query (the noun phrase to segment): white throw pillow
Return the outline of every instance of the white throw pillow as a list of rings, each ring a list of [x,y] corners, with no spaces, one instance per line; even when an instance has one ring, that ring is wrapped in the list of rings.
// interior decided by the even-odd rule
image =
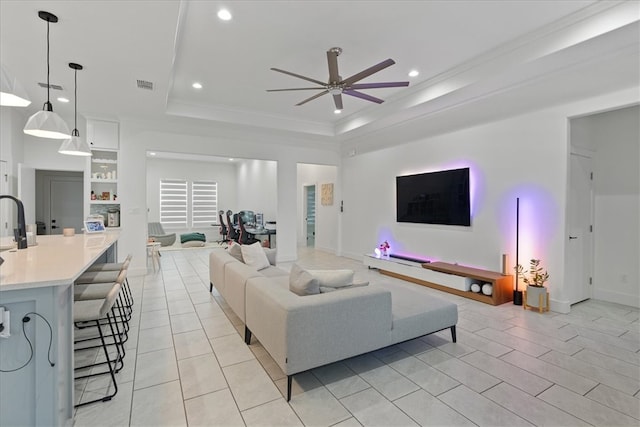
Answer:
[[[242,257],[245,263],[259,271],[270,266],[269,261],[260,243],[259,242],[249,245],[240,245]]]
[[[300,296],[314,295],[320,293],[318,280],[312,276],[309,272],[301,268],[296,264],[294,264],[291,269],[289,280],[289,290]]]
[[[194,241],[188,241],[181,244],[183,248],[198,247],[203,247],[205,246],[205,242],[199,241]]]
[[[351,285],[353,283],[354,271],[346,269],[338,269],[336,270],[308,270],[309,273],[318,280],[319,286],[326,287],[339,288]]]

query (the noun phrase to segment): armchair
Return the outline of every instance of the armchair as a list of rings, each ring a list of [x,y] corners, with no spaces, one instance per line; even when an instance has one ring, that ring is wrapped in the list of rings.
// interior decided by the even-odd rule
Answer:
[[[159,242],[163,246],[170,246],[174,244],[176,240],[176,233],[165,233],[165,232],[160,222],[152,222],[148,224],[148,237],[154,239],[154,241]]]

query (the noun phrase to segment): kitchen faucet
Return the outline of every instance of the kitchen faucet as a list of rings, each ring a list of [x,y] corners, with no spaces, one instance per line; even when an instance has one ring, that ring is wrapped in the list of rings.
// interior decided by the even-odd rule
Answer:
[[[10,195],[0,195],[0,199],[8,198],[12,200],[16,203],[17,207],[17,212],[18,216],[17,221],[17,227],[14,231],[14,237],[17,244],[17,249],[27,249],[27,240],[25,219],[23,203],[18,199]]]

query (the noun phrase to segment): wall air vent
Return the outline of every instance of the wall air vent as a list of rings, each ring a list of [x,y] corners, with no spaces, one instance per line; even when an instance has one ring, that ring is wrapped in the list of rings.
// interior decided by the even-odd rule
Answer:
[[[137,79],[137,87],[140,89],[149,90],[153,90],[153,82]]]
[[[49,87],[49,89],[58,90],[63,90],[62,86],[54,84],[50,84]],[[40,87],[47,88],[47,84],[45,83],[39,82],[38,84]]]

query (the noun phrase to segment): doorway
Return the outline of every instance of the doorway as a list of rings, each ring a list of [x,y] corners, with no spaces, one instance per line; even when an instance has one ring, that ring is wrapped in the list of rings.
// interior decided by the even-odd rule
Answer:
[[[569,303],[574,304],[592,297],[593,275],[592,267],[593,263],[593,206],[594,202],[592,174],[593,166],[591,157],[585,154],[570,153],[570,173],[567,212],[567,230],[568,234],[566,271],[568,297]]]
[[[74,228],[77,234],[82,231],[84,214],[83,205],[83,172],[36,170],[36,220],[45,223],[45,234],[62,234],[63,228]]]
[[[306,247],[315,247],[315,239],[316,207],[316,186],[314,185],[304,186],[305,192],[305,211],[306,233]]]

